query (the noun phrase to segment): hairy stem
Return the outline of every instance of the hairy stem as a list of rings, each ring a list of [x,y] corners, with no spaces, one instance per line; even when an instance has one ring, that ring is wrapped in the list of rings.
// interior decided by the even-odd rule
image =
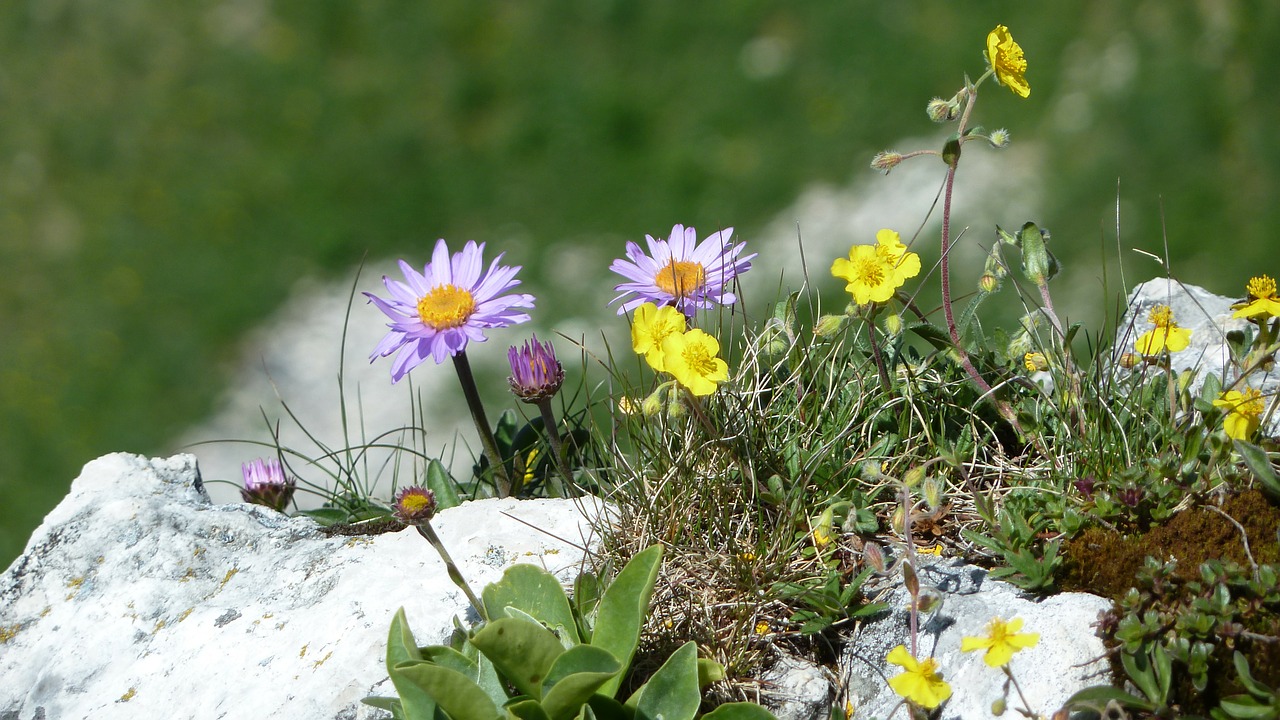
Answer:
[[[500,454],[477,390],[474,378],[465,350],[453,356],[454,364],[471,414],[479,435],[484,452],[494,476],[498,497],[507,497],[511,495],[512,485]]]

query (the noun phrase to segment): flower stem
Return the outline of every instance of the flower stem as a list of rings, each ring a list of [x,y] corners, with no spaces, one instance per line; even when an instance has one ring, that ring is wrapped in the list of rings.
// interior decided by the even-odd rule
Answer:
[[[462,590],[481,619],[487,621],[488,619],[484,606],[477,598],[462,576],[460,571],[448,552],[443,543],[428,521],[423,521],[414,525],[418,533],[423,537],[435,548],[445,565],[450,579]]]
[[[567,463],[556,420],[552,410],[550,398],[542,398],[536,403],[540,411],[546,434],[554,455],[557,468],[564,478],[568,488],[574,487],[574,481]]]
[[[454,364],[470,411],[481,441],[484,452],[494,476],[498,497],[507,497],[511,495],[512,485],[500,454],[477,390],[473,374],[464,350],[453,356]]]

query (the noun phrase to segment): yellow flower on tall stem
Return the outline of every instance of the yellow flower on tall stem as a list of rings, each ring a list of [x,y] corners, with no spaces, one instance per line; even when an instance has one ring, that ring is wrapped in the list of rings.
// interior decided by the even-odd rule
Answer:
[[[665,371],[665,360],[663,350],[663,343],[667,337],[685,332],[686,326],[686,316],[674,306],[657,307],[653,302],[647,302],[637,306],[631,330],[634,351],[638,354],[644,355],[647,362],[654,370],[661,372]]]
[[[855,302],[860,305],[872,302],[887,302],[906,280],[918,274],[921,266],[918,255],[910,251],[901,243],[899,233],[888,229],[877,231],[877,245],[855,245],[850,249],[849,258],[839,258],[834,261],[831,269],[833,276],[846,280],[846,290],[852,294]]]
[[[1025,76],[1027,65],[1022,48],[1013,39],[1007,27],[1003,25],[999,25],[988,34],[986,42],[987,56],[997,81],[1022,98],[1027,98],[1030,93],[1030,88]]]
[[[1190,343],[1191,330],[1178,327],[1168,305],[1156,305],[1150,311],[1149,320],[1155,327],[1141,335],[1135,343],[1135,350],[1140,354],[1146,356],[1157,355],[1166,351],[1173,353],[1186,349]]]
[[[1277,288],[1275,280],[1265,274],[1250,279],[1247,285],[1248,301],[1231,305],[1234,311],[1231,317],[1263,321],[1273,317],[1280,317],[1280,298],[1277,298]]]
[[[1022,649],[1032,647],[1037,644],[1040,637],[1039,633],[1018,633],[1024,623],[1019,617],[1007,622],[997,617],[988,624],[986,636],[962,638],[961,648],[962,652],[968,652],[985,649],[984,662],[990,667],[1002,667],[1009,663],[1014,653]]]
[[[719,343],[714,337],[699,329],[693,329],[686,332],[669,335],[664,339],[662,348],[664,359],[665,371],[671,375],[694,396],[705,396],[715,393],[720,382],[728,381],[728,364],[718,357]]]
[[[1230,438],[1247,441],[1258,429],[1265,406],[1262,395],[1257,389],[1248,388],[1243,392],[1230,390],[1221,394],[1220,398],[1213,401],[1214,406],[1227,409],[1228,413],[1223,422],[1224,430]]]
[[[951,687],[941,677],[937,660],[931,657],[920,662],[908,652],[903,644],[892,649],[886,659],[888,663],[900,666],[905,671],[889,679],[890,687],[900,696],[926,709],[936,708],[948,699],[952,693]]]

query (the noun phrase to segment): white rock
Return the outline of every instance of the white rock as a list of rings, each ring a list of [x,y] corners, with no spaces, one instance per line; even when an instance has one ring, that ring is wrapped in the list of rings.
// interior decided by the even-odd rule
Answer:
[[[961,638],[986,634],[986,625],[994,618],[1024,620],[1022,632],[1039,632],[1039,644],[1016,653],[1010,665],[1033,713],[1049,717],[1073,694],[1084,687],[1112,682],[1103,644],[1091,626],[1100,612],[1111,607],[1107,599],[1083,593],[1063,593],[1037,602],[1023,596],[1015,586],[988,577],[986,570],[954,560],[926,564],[929,559],[921,557],[920,577],[922,587],[934,587],[943,596],[943,606],[932,615],[920,617],[917,658],[936,657],[943,677],[953,689],[953,696],[941,707],[942,720],[977,720],[996,717],[991,713],[992,703],[1003,696],[1005,674],[984,664],[981,652],[961,653]],[[839,663],[848,702],[853,706],[855,720],[892,717],[906,719],[906,708],[898,708],[899,700],[886,681],[902,669],[884,662],[891,649],[900,644],[910,649],[908,595],[900,584],[882,600],[890,604],[890,610],[865,626],[848,646]],[[1022,707],[1020,698],[1011,689],[1006,717],[1017,717],[1014,709]]]
[[[87,464],[68,495],[32,537],[25,551],[0,578],[0,716],[17,720],[72,718],[192,718],[355,719],[387,716],[359,702],[369,694],[392,694],[383,662],[389,621],[402,605],[421,645],[444,640],[455,618],[469,612],[464,594],[450,582],[434,549],[412,530],[375,536],[325,538],[314,523],[247,504],[211,506],[192,455],[153,460],[116,453]],[[539,563],[567,583],[578,573],[599,507],[587,501],[509,499],[473,502],[439,513],[433,525],[476,592],[516,562]]]

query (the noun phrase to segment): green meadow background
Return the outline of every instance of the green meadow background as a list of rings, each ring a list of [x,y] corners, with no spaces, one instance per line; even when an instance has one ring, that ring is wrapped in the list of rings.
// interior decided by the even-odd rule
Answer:
[[[706,228],[733,225],[746,240],[814,183],[844,184],[863,173],[873,152],[938,131],[922,115],[927,99],[956,92],[965,72],[981,74],[984,35],[999,22],[1008,25],[1029,56],[1030,100],[987,84],[977,113],[1036,145],[1044,192],[1041,222],[1068,268],[1114,256],[1117,179],[1123,203],[1122,244],[1162,254],[1165,237],[1174,275],[1226,295],[1240,294],[1250,272],[1280,272],[1273,260],[1280,208],[1280,5],[1268,2],[1175,3],[1098,1],[1066,3],[920,1],[582,0],[437,2],[433,0],[44,0],[0,5],[0,568],[13,559],[86,461],[108,452],[168,453],[180,431],[207,416],[227,384],[243,333],[274,311],[300,277],[345,278],[362,257],[411,256],[420,266],[435,238],[520,239],[507,258],[525,265],[530,288],[542,272],[538,248],[567,241],[620,252],[623,239],[666,233],[675,221]],[[543,293],[539,314],[585,301]],[[1160,273],[1148,262],[1141,279]]]

